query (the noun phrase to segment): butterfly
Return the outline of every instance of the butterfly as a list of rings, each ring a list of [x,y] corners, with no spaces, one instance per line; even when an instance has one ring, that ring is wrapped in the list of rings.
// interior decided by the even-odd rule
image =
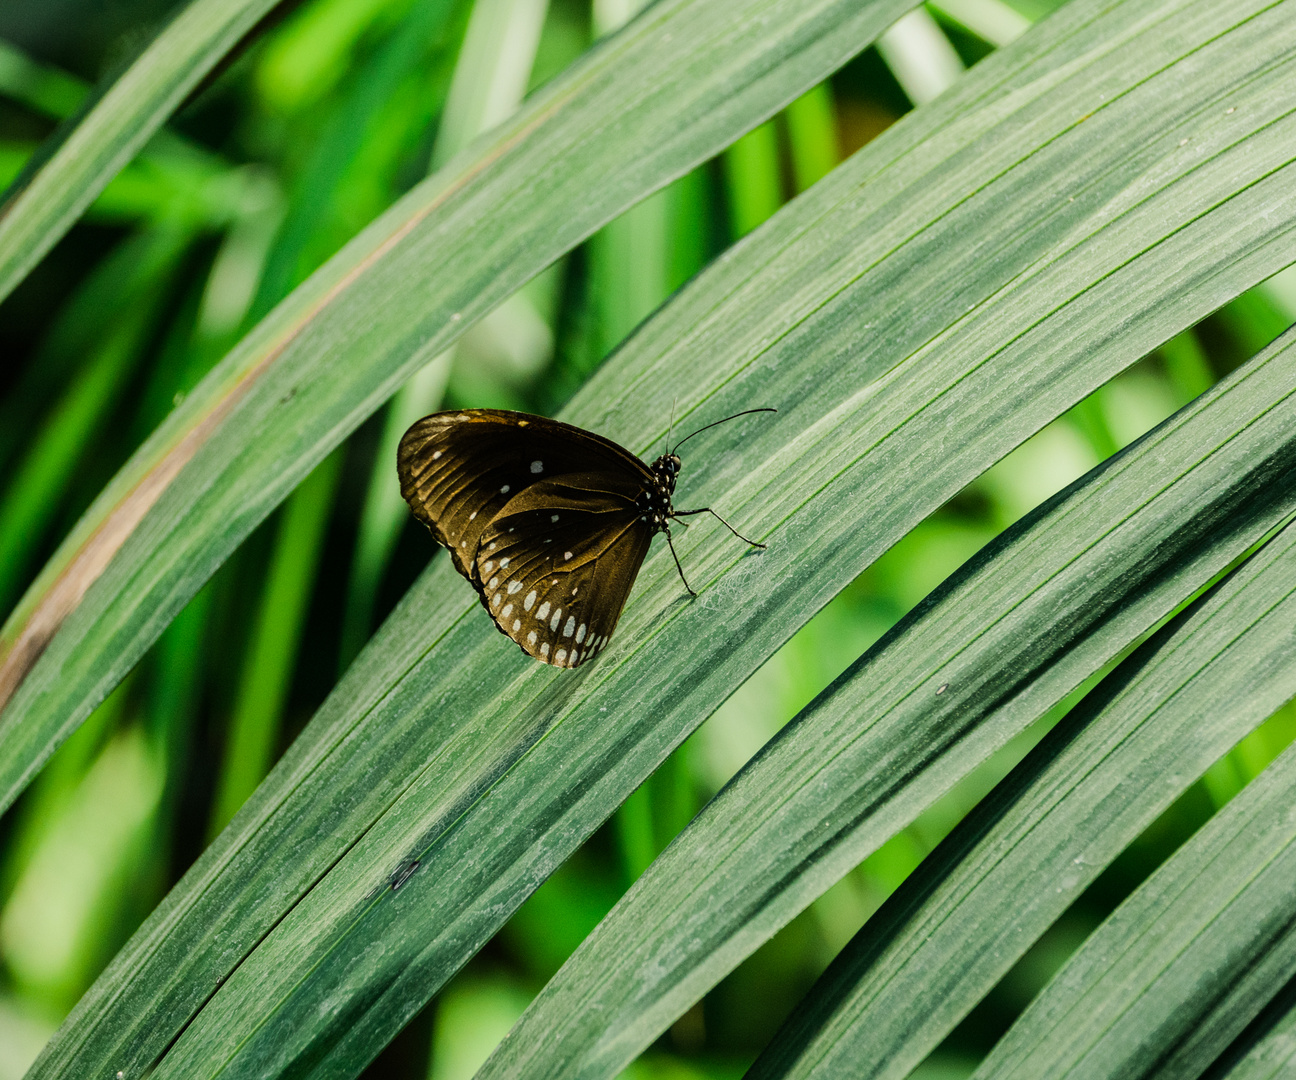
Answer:
[[[450,553],[455,567],[472,585],[497,627],[532,657],[555,666],[573,668],[597,655],[609,641],[655,533],[664,532],[685,588],[693,596],[671,542],[670,521],[709,512],[747,544],[765,547],[740,535],[710,507],[676,512],[671,503],[682,461],[675,451],[689,438],[734,416],[699,429],[649,465],[615,442],[580,428],[539,416],[501,410],[471,409],[433,413],[413,423],[400,441],[397,464],[402,494],[414,513]],[[772,411],[754,408],[734,415]]]

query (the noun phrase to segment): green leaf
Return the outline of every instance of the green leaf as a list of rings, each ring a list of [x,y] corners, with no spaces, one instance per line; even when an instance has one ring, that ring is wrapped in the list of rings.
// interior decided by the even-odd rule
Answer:
[[[1290,901],[1296,873],[1296,747],[1290,747],[1117,909],[1050,982],[983,1063],[976,1076],[1048,1078],[1071,1075],[1120,1078],[1198,1076],[1296,973],[1296,941]],[[1202,611],[1140,658],[1149,665],[1129,686],[1144,708],[1189,709],[1204,717],[1207,697],[1218,710],[1263,708],[1265,699],[1290,697],[1296,686],[1291,626],[1296,607],[1296,529],[1289,528]]]
[[[157,1065],[157,1074],[353,1074],[720,701],[852,577],[994,461],[1118,371],[1286,262],[1293,222],[1291,140],[1282,107],[1293,81],[1289,19],[1206,3],[1070,5],[901,123],[772,219],[668,304],[596,375],[565,416],[643,451],[664,433],[673,397],[695,424],[750,406],[778,404],[779,417],[703,435],[686,465],[680,498],[715,505],[770,546],[749,556],[715,525],[695,526],[678,548],[702,596],[689,603],[661,549],[647,561],[617,638],[597,663],[568,674],[541,667],[504,647],[453,570],[439,560],[402,603],[286,757],[84,1000],[33,1076]],[[1130,637],[1185,598],[1222,564],[1206,554],[1200,576],[1162,589],[1157,613],[1137,608]],[[1189,80],[1193,96],[1169,92]]]
[[[276,0],[192,0],[139,56],[90,106],[77,125],[67,129],[60,143],[16,181],[0,211],[0,298],[6,297],[72,225],[105,186],[136,154],[208,73],[275,6]]]
[[[1296,587],[1295,535],[1290,527],[1240,571],[1164,629],[1125,662],[1042,742],[986,802],[964,821],[841,953],[752,1069],[756,1077],[832,1077],[848,1066],[862,1077],[906,1077],[1120,853],[1219,757],[1296,692],[1296,667],[1288,663],[1291,593]],[[1296,341],[1290,337],[1272,357],[1253,365],[1242,384],[1232,382],[1209,395],[1217,401],[1166,437],[1149,438],[1118,481],[1153,490],[1150,455],[1201,454],[1193,438],[1224,443],[1205,467],[1212,472],[1281,415],[1296,366]],[[1263,410],[1258,424],[1212,423],[1211,413],[1229,397],[1248,398]],[[1141,510],[1122,526],[1126,534],[1140,527]],[[1173,501],[1185,493],[1164,489]]]
[[[1072,692],[1296,509],[1296,436],[1285,433],[1296,377],[1296,339],[1289,339],[1012,529],[970,562],[781,732],[694,821],[549,984],[482,1075],[532,1076],[559,1059],[571,1076],[613,1075],[724,974],[991,754]],[[988,937],[984,906],[969,905],[965,923],[913,931],[931,945],[905,974],[925,997],[898,988],[893,967],[877,975],[886,991],[822,1075],[867,1061],[878,1076],[906,1076],[1032,942],[1021,887],[1008,891],[998,877],[985,887],[1012,909],[989,919],[1005,940]],[[1127,810],[1108,860],[1242,733],[1242,718],[1205,727],[1179,744],[1185,763],[1193,750],[1201,760],[1174,768],[1175,783],[1147,790],[1143,807],[1108,803],[1105,811]],[[835,981],[761,1072],[771,1076],[817,1067],[826,1049],[801,1047],[841,989]],[[1037,899],[1040,934],[1105,864],[1087,848],[1084,867],[1067,866],[1054,877],[1066,882]],[[987,948],[975,973],[962,951],[938,967],[953,942]],[[1052,794],[1063,777],[1081,777],[1074,756],[1050,775]],[[852,952],[869,957],[879,931],[872,921]],[[896,911],[909,914],[919,892],[903,892]],[[1114,769],[1119,781],[1135,768],[1124,758]],[[1040,867],[1033,862],[1020,878],[1038,882]],[[1063,823],[1047,837],[1077,835]],[[985,870],[974,863],[967,880],[977,882]]]
[[[78,523],[0,632],[0,738],[7,750],[0,764],[0,808],[9,804],[52,750],[123,675],[222,561],[322,458],[419,368],[542,268],[629,205],[713,154],[852,56],[904,8],[907,0],[729,1],[665,0],[589,56],[488,137],[409,193],[264,318],[143,445]]]

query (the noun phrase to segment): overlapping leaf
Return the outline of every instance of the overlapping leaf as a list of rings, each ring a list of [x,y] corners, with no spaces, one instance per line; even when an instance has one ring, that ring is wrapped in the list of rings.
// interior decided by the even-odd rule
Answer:
[[[1296,747],[1290,747],[1106,919],[1034,1001],[977,1071],[976,1076],[1048,1078],[1069,1075],[1124,1078],[1200,1075],[1296,973],[1296,916],[1291,899],[1296,879],[1296,815],[1290,810],[1296,789]],[[1296,604],[1296,529],[1289,528],[1211,604],[1158,644],[1159,655],[1149,659],[1149,683],[1162,681],[1160,702],[1143,702],[1172,711],[1197,709],[1199,696],[1209,696],[1221,711],[1262,706],[1267,695],[1255,687],[1289,697],[1295,688],[1291,626]],[[1235,611],[1219,610],[1232,599]]]
[[[867,1077],[904,1077],[921,1061],[1123,849],[1234,743],[1296,693],[1290,626],[1296,575],[1290,527],[1259,556],[1135,653],[1076,709],[935,852],[837,958],[753,1068],[756,1077],[832,1077],[845,1068]],[[1156,469],[1155,456],[1177,456],[1183,439],[1221,443],[1206,468],[1214,471],[1228,458],[1239,477],[1247,470],[1236,453],[1268,424],[1281,425],[1296,371],[1296,343],[1289,341],[1274,355],[1260,360],[1210,407],[1136,448],[1144,468]],[[1250,423],[1241,413],[1226,421],[1215,413],[1231,395],[1249,397],[1264,413]],[[1178,485],[1161,489],[1189,515],[1207,511],[1208,500],[1180,501],[1187,490]],[[1283,485],[1290,501],[1293,474],[1250,477],[1249,487]],[[1116,485],[1138,477],[1140,468],[1132,462]],[[1134,528],[1146,510],[1129,517],[1123,530]],[[1199,449],[1185,449],[1187,461],[1199,459]],[[1295,463],[1290,446],[1279,454]]]

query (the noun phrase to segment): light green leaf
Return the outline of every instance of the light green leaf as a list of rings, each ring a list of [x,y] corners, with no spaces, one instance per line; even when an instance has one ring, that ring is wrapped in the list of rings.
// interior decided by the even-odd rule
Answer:
[[[644,452],[664,433],[673,397],[695,424],[750,406],[778,404],[778,418],[706,434],[686,463],[680,498],[715,505],[770,546],[749,556],[715,525],[697,525],[678,547],[701,598],[683,598],[670,556],[659,550],[646,563],[616,639],[598,662],[572,673],[542,668],[504,646],[452,569],[438,561],[406,598],[275,771],[100,980],[38,1066],[35,1077],[157,1064],[156,1076],[354,1073],[496,930],[514,909],[710,711],[845,583],[998,458],[1115,373],[1287,261],[1296,203],[1283,103],[1296,79],[1286,12],[1178,3],[1078,4],[1062,10],[893,129],[751,235],[663,309],[594,378],[566,415]],[[1154,589],[1127,621],[1130,640],[1219,570],[1231,535],[1205,551],[1199,573]],[[998,725],[941,775],[951,782],[1008,736]],[[1069,628],[1037,623],[1042,648]]]

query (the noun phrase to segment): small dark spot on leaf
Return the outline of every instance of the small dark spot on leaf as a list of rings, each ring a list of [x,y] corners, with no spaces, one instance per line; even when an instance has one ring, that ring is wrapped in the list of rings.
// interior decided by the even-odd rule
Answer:
[[[392,891],[396,891],[404,884],[420,865],[419,860],[414,860],[397,871],[392,881],[391,887]]]

